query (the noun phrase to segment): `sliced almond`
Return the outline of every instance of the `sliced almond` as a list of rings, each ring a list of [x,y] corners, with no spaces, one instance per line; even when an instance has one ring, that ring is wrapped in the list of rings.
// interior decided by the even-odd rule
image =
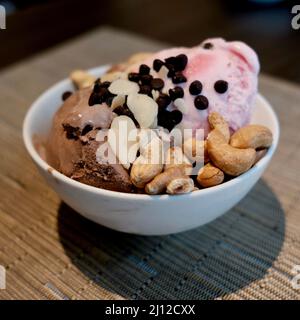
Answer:
[[[186,114],[188,111],[186,104],[183,98],[177,98],[174,102],[174,104],[180,112],[181,111],[184,114]]]
[[[124,79],[118,79],[114,81],[113,81],[109,87],[108,90],[112,93],[118,95],[126,95],[138,93],[139,89],[139,87],[137,83]]]
[[[124,167],[124,168],[129,169],[131,163],[135,161],[139,145],[137,141],[137,130],[133,120],[126,116],[120,116],[115,118],[112,122],[111,127],[108,133],[108,142],[112,150],[117,157],[119,161]]]
[[[94,83],[96,79],[94,76],[87,72],[83,70],[75,70],[70,74],[70,78],[74,84],[78,89],[82,89],[84,88],[93,86]]]
[[[125,103],[125,99],[126,100],[124,95],[117,95],[117,96],[113,98],[111,106],[111,109],[112,111],[116,108],[123,105]]]
[[[151,92],[152,96],[155,101],[157,100],[160,94],[158,90],[154,90],[154,88]]]
[[[127,103],[128,107],[132,113],[133,113],[135,118],[139,124],[141,128],[149,128],[154,122],[157,116],[158,110],[158,105],[153,99],[146,95],[142,94],[130,94],[127,99]]]
[[[158,74],[160,78],[165,79],[169,77],[167,76],[169,71],[167,67],[166,66],[162,66],[159,71]]]

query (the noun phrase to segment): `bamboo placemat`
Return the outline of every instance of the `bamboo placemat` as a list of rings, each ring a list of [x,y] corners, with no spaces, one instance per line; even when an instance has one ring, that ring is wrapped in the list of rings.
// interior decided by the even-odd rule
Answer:
[[[291,281],[294,277],[293,268],[300,263],[300,188],[299,179],[300,143],[299,134],[300,112],[300,87],[286,82],[268,77],[261,76],[261,91],[273,104],[281,122],[281,139],[278,151],[262,179],[240,204],[222,217],[207,225],[185,233],[162,237],[144,237],[118,233],[97,225],[83,218],[66,206],[43,181],[25,151],[21,137],[21,126],[26,111],[34,99],[52,84],[64,77],[74,68],[86,68],[117,61],[136,51],[157,50],[164,45],[116,30],[102,28],[8,69],[0,72],[0,144],[1,148],[0,167],[0,264],[5,267],[7,276],[7,290],[0,290],[0,299],[203,299],[300,299],[300,289],[293,289]]]

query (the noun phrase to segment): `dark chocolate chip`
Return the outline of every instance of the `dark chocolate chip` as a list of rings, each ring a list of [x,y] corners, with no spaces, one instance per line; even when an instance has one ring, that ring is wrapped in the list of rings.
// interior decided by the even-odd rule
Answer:
[[[101,100],[101,99],[100,95],[94,92],[92,92],[89,98],[88,104],[90,105],[88,106],[94,106],[92,105],[99,104]]]
[[[80,131],[78,127],[72,127],[71,125],[67,124],[63,124],[63,128],[66,133],[67,140],[68,139],[72,139],[77,140],[79,135],[80,135]]]
[[[202,83],[198,80],[193,81],[190,85],[189,90],[190,94],[195,95],[197,95],[201,93],[202,89]]]
[[[81,133],[81,136],[84,136],[85,135],[93,129],[93,128],[94,127],[89,124],[87,124],[83,129]]]
[[[107,99],[110,95],[110,93],[107,88],[100,88],[99,95],[100,95],[100,99],[101,103]]]
[[[142,76],[141,77],[141,83],[144,85],[150,85],[153,78],[151,75],[144,75]]]
[[[160,72],[159,71],[164,64],[164,62],[158,59],[155,59],[153,62],[153,68],[156,72]]]
[[[171,102],[171,98],[166,94],[160,94],[156,101],[158,105],[159,109],[163,109],[167,108],[167,107]]]
[[[176,62],[176,57],[169,57],[165,59],[165,63],[171,65],[175,66]]]
[[[117,114],[118,116],[123,115],[127,116],[132,119],[136,126],[139,127],[139,125],[135,118],[133,114],[126,105],[122,105],[124,106],[119,106],[114,109],[113,112]]]
[[[174,66],[171,64],[166,64],[166,66],[168,70],[167,77],[172,77],[174,76],[176,71]]]
[[[72,92],[68,91],[67,91],[63,93],[62,96],[62,100],[64,101],[68,99],[72,94]]]
[[[188,59],[186,55],[185,54],[181,54],[177,56],[176,55],[176,60],[175,67],[176,71],[183,71],[185,69],[188,62]]]
[[[139,93],[148,95],[152,95],[151,94],[152,89],[150,85],[142,85],[141,84]]]
[[[154,78],[153,80],[152,78],[151,85],[154,90],[161,90],[164,86],[164,81],[162,79],[158,78]]]
[[[184,92],[182,88],[178,86],[174,87],[173,89],[169,89],[169,95],[172,101],[174,101],[178,98],[183,98],[184,96]]]
[[[175,125],[176,125],[182,121],[182,116],[183,118],[182,112],[178,110],[173,110],[175,111],[171,111],[170,115],[171,119],[174,124]]]
[[[112,102],[114,98],[114,96],[111,96],[106,99],[106,104],[109,106],[111,106]]]
[[[183,83],[187,81],[186,77],[180,72],[176,72],[174,76],[172,78],[172,82],[175,84]]]
[[[214,88],[216,92],[221,94],[225,93],[228,89],[228,82],[223,80],[219,80],[215,82],[214,87]]]
[[[137,73],[129,73],[128,76],[128,80],[131,81],[135,82],[139,82],[140,79],[140,75]]]
[[[149,66],[148,66],[145,64],[141,64],[139,68],[139,71],[140,75],[148,75],[150,73],[150,69]]]
[[[107,81],[105,81],[99,85],[103,88],[107,88],[106,89],[110,86],[111,82]]]
[[[195,107],[199,110],[203,110],[207,109],[209,105],[209,101],[208,100],[205,96],[201,95],[200,95],[196,97],[195,96],[194,103]]]
[[[204,44],[203,47],[204,49],[208,49],[208,50],[213,48],[213,44],[209,42],[208,42]]]
[[[101,83],[99,82],[95,82],[93,89],[93,90],[95,93],[99,93],[101,88]]]

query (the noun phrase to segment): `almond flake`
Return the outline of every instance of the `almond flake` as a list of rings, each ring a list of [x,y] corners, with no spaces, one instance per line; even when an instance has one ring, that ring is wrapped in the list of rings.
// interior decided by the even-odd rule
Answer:
[[[174,102],[174,104],[180,112],[181,111],[184,114],[186,114],[188,111],[187,107],[183,98],[177,98]]]
[[[126,100],[124,95],[117,95],[117,96],[113,98],[111,106],[111,109],[112,111],[119,106],[122,106],[124,104]]]
[[[142,94],[130,94],[127,99],[127,103],[128,107],[133,114],[135,118],[139,124],[141,128],[149,128],[154,122],[157,116],[158,110],[158,105],[153,99],[146,95]]]
[[[139,87],[137,83],[129,81],[129,80],[122,79],[118,79],[114,81],[113,81],[109,87],[108,89],[111,93],[119,95],[127,95],[136,93],[139,91]]]

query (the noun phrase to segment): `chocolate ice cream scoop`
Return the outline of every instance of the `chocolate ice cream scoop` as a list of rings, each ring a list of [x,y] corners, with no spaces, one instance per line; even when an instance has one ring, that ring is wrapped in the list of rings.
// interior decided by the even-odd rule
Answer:
[[[88,88],[77,91],[68,98],[56,113],[48,140],[46,144],[46,157],[49,164],[60,172],[73,179],[93,186],[123,192],[131,192],[131,183],[127,171],[119,164],[112,165],[107,163],[98,163],[96,159],[96,151],[100,144],[95,138],[98,131],[102,129],[108,129],[113,119],[113,113],[109,107],[105,104],[89,106],[88,102],[92,89]]]

